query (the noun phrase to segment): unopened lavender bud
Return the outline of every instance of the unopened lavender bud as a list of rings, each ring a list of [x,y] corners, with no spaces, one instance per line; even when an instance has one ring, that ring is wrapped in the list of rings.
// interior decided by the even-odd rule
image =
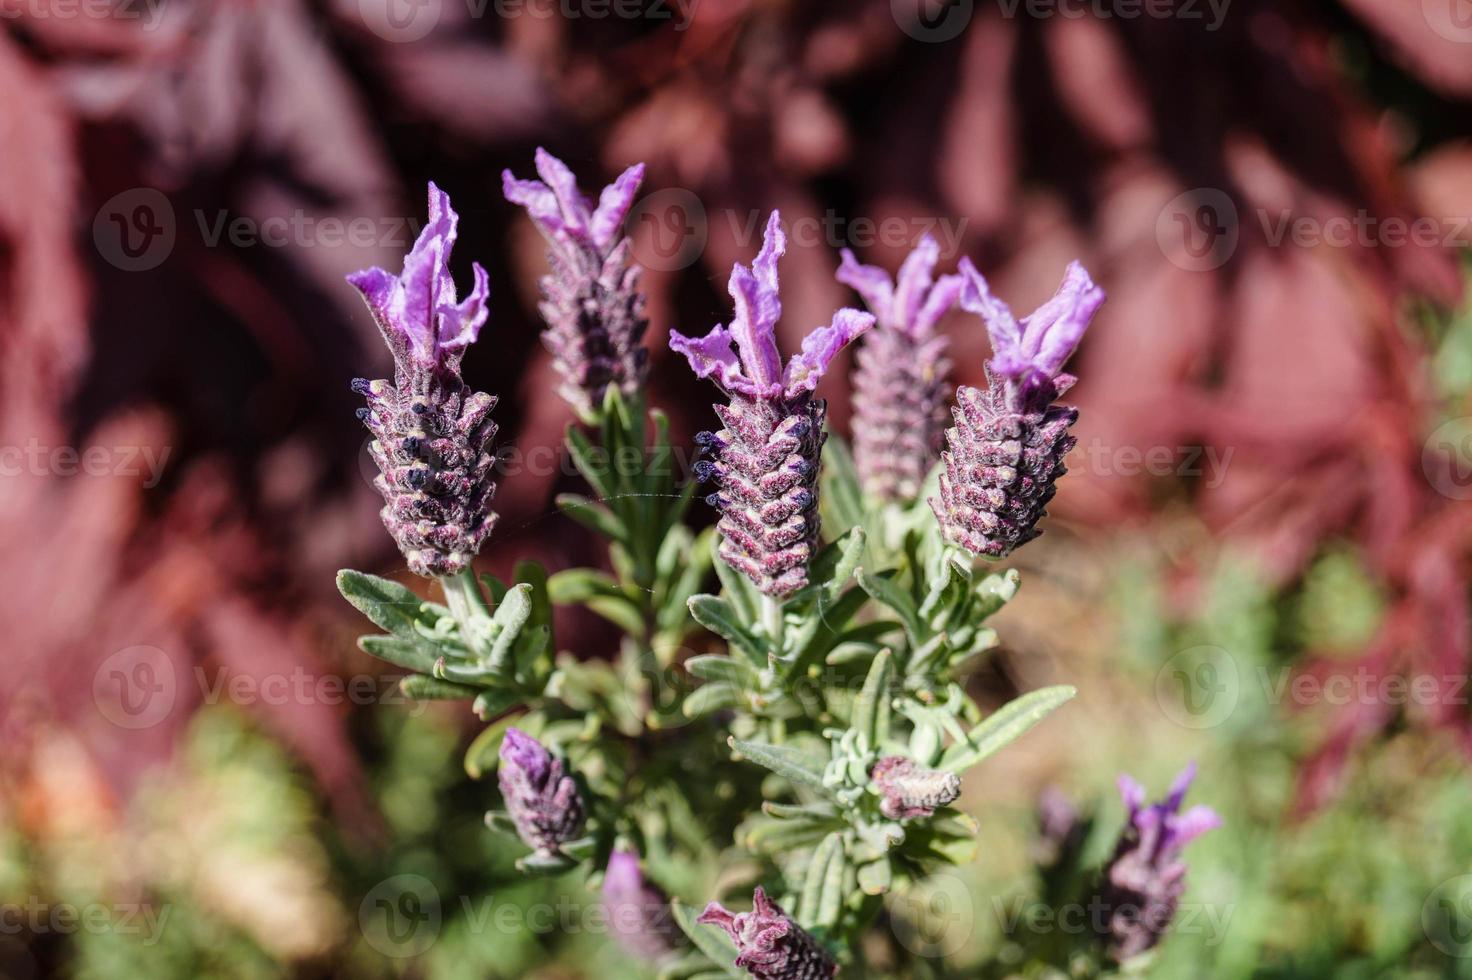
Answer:
[[[633,956],[650,961],[658,960],[678,949],[678,930],[671,917],[669,899],[661,890],[647,881],[640,870],[638,854],[632,851],[615,849],[610,856],[603,880],[602,898],[614,936],[621,946]]]
[[[346,277],[362,295],[395,360],[394,381],[356,379],[351,387],[368,401],[358,413],[374,436],[369,451],[380,472],[374,483],[386,502],[380,515],[413,572],[427,577],[455,575],[468,566],[497,520],[490,507],[495,490],[490,449],[497,427],[488,417],[496,398],[470,389],[461,378],[460,361],[487,318],[488,279],[482,266],[473,263],[474,289],[459,303],[448,266],[458,219],[446,194],[429,184],[429,220],[405,260],[399,277],[375,266]]]
[[[734,914],[715,902],[709,904],[696,921],[718,926],[729,935],[739,949],[734,965],[744,969],[758,980],[828,980],[837,974],[837,965],[828,953],[777,905],[769,900],[761,887],[756,887],[753,898],[754,909],[750,912]]]
[[[585,417],[596,414],[610,385],[629,397],[642,388],[647,370],[647,351],[640,343],[647,325],[643,295],[638,290],[639,268],[630,264],[631,243],[621,229],[643,176],[643,164],[630,167],[602,192],[595,208],[581,195],[572,172],[558,159],[539,147],[534,161],[541,180],[517,180],[508,170],[503,173],[504,197],[524,207],[549,244],[550,273],[541,280],[543,299],[539,309],[547,326],[542,338],[563,381],[559,393]]]
[[[1053,404],[1077,379],[1061,371],[1105,297],[1078,262],[1071,263],[1055,297],[1018,323],[1005,303],[991,295],[986,282],[967,258],[959,264],[965,280],[960,305],[984,318],[995,354],[987,366],[988,388],[960,387],[953,413],[956,425],[949,430],[939,497],[929,500],[947,541],[976,555],[1001,558],[1041,533],[1036,527],[1055,491],[1055,480],[1065,472],[1064,457],[1076,440],[1066,433],[1077,417],[1077,409]]]
[[[1144,787],[1125,774],[1119,778],[1119,787],[1130,816],[1111,861],[1105,870],[1102,892],[1098,901],[1109,917],[1106,940],[1110,956],[1120,964],[1156,946],[1173,920],[1185,888],[1186,865],[1182,858],[1184,847],[1197,837],[1221,825],[1221,818],[1207,806],[1196,806],[1181,814],[1182,801],[1196,773],[1192,764],[1176,778],[1166,799],[1146,807]]]
[[[939,245],[928,234],[905,260],[895,282],[879,267],[859,264],[852,253],[844,248],[837,279],[858,291],[878,321],[857,352],[854,385],[853,447],[855,462],[864,490],[877,501],[907,503],[916,499],[931,467],[938,460],[947,418],[949,360],[943,356],[948,341],[936,332],[937,322],[955,305],[962,287],[962,277],[948,274],[932,282],[932,274],[939,256]]]
[[[850,309],[837,310],[830,325],[813,330],[803,342],[802,350],[783,364],[774,333],[781,314],[777,262],[786,249],[778,213],[774,211],[765,229],[763,247],[750,269],[737,262],[728,283],[736,312],[729,329],[719,325],[704,337],[690,338],[672,331],[669,347],[687,358],[698,377],[711,377],[729,397],[729,404],[714,407],[725,428],[702,437],[701,445],[716,455],[709,473],[718,482],[719,492],[708,498],[719,509],[720,555],[768,596],[783,598],[807,585],[807,564],[818,542],[818,473],[824,434],[825,403],[812,393],[838,351],[873,325],[873,316]]]
[[[889,819],[900,820],[932,816],[936,809],[949,805],[959,798],[961,791],[961,781],[955,773],[925,769],[906,757],[888,756],[879,760],[872,769],[870,775],[882,798],[879,810]]]
[[[534,738],[513,727],[508,728],[499,752],[498,782],[507,811],[523,842],[539,854],[552,855],[563,844],[579,837],[583,827],[585,811],[574,779],[565,772],[563,760],[555,757]]]

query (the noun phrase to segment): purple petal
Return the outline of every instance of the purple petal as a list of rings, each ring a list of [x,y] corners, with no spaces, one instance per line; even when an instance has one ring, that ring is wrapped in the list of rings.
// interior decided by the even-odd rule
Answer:
[[[894,296],[894,287],[887,272],[878,266],[860,264],[851,250],[845,248],[841,250],[841,263],[835,277],[839,282],[849,286],[859,293],[870,311],[885,318],[888,325]]]
[[[398,284],[398,278],[381,268],[373,267],[349,274],[346,278],[349,284],[358,290],[371,310],[381,317],[385,315],[391,301],[393,293]]]
[[[1103,290],[1095,285],[1081,264],[1074,260],[1068,267],[1063,281],[1055,295],[1022,322],[1023,348],[1026,356],[1036,369],[1051,375],[1056,374],[1080,342],[1091,320],[1106,298]]]
[[[774,297],[779,293],[777,262],[786,252],[786,238],[780,222],[780,212],[774,209],[764,230],[763,245],[752,267],[755,274],[763,289]]]
[[[1173,827],[1174,839],[1177,845],[1183,847],[1194,839],[1211,830],[1222,826],[1223,820],[1211,807],[1203,805],[1198,805],[1185,812],[1175,822]]]
[[[895,323],[908,329],[915,320],[931,286],[933,270],[939,259],[939,245],[933,237],[927,233],[903,262],[896,279],[893,315]]]
[[[565,163],[539,146],[535,153],[535,167],[539,175],[554,194],[564,223],[568,231],[578,237],[586,237],[590,217],[586,201],[578,189],[575,177]]]
[[[780,353],[776,343],[775,328],[781,312],[780,300],[776,291],[766,288],[758,276],[742,264],[736,262],[731,273],[728,289],[733,301],[735,313],[730,330],[739,351],[745,374],[759,390],[773,394],[779,389],[782,369]]]
[[[992,370],[1001,375],[1018,377],[1028,372],[1031,366],[1023,350],[1021,330],[1008,305],[992,294],[986,281],[967,257],[962,257],[958,267],[965,280],[960,300],[963,309],[981,316],[987,329],[993,349]]]
[[[471,294],[460,304],[443,307],[440,313],[438,337],[440,346],[447,349],[465,348],[474,343],[488,316],[487,302],[489,294],[488,274],[479,263],[472,263],[474,285]]]
[[[956,275],[943,275],[935,282],[924,302],[908,325],[909,335],[916,340],[922,340],[932,333],[940,319],[953,309],[960,297],[964,284],[963,277]]]
[[[393,305],[390,311],[390,324],[405,335],[415,360],[428,364],[434,363],[436,338],[433,323],[434,314],[438,311],[443,281],[442,271],[446,260],[444,239],[438,236],[426,237],[431,229],[427,226],[425,232],[406,258],[400,281],[402,288],[395,292]]]
[[[637,193],[644,175],[644,164],[640,163],[626,169],[612,184],[605,187],[601,193],[598,205],[590,220],[590,235],[595,246],[601,251],[607,249],[617,236]]]
[[[1144,786],[1127,774],[1120,774],[1117,779],[1117,785],[1122,798],[1125,805],[1133,815],[1138,813],[1144,805],[1146,793]]]
[[[684,355],[697,377],[704,378],[715,375],[717,382],[729,390],[733,387],[733,382],[744,381],[739,360],[732,347],[732,333],[722,326],[718,325],[705,336],[696,338],[687,337],[672,329],[669,342],[671,350]]]
[[[1194,761],[1187,765],[1183,771],[1176,776],[1171,785],[1168,796],[1164,804],[1166,808],[1173,812],[1178,811],[1197,773],[1197,768]]]
[[[710,902],[705,909],[696,919],[697,923],[716,925],[724,931],[734,940],[739,938],[735,925],[735,915],[716,902]]]
[[[784,395],[790,399],[815,389],[831,362],[843,347],[872,327],[876,318],[871,314],[848,308],[837,310],[829,326],[817,328],[804,339],[801,352],[790,359],[783,379]]]

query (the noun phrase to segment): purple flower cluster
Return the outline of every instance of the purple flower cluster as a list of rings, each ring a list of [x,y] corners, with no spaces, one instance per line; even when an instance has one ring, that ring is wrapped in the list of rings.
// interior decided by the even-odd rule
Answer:
[[[902,756],[887,756],[879,760],[872,768],[870,776],[881,797],[880,811],[892,821],[932,816],[936,809],[953,803],[961,794],[961,780],[955,773],[927,769]]]
[[[975,555],[1001,558],[1041,533],[1036,526],[1056,490],[1055,481],[1065,472],[1064,457],[1075,441],[1067,432],[1079,414],[1075,408],[1053,404],[1077,379],[1061,371],[1106,296],[1078,262],[1071,263],[1056,295],[1019,323],[1005,303],[992,295],[984,279],[967,258],[959,264],[965,283],[961,297],[961,307],[984,318],[994,354],[987,367],[988,388],[961,387],[953,411],[956,425],[948,430],[939,497],[929,500],[947,540]]]
[[[615,849],[611,854],[604,875],[602,898],[614,937],[624,949],[636,958],[651,961],[659,960],[677,949],[678,931],[671,916],[669,899],[661,890],[647,881],[641,871],[638,853],[628,850]]]
[[[711,377],[726,393],[730,403],[714,407],[725,428],[698,437],[715,460],[702,462],[697,475],[716,480],[719,490],[707,499],[719,509],[720,554],[727,563],[749,577],[765,595],[783,599],[807,584],[807,565],[818,540],[817,482],[824,431],[825,403],[812,394],[837,352],[873,325],[874,316],[851,309],[838,309],[829,325],[812,331],[784,366],[776,340],[776,325],[781,315],[777,263],[787,246],[776,210],[765,228],[763,246],[751,267],[736,263],[728,284],[735,311],[729,328],[719,325],[703,337],[691,338],[672,331],[669,347],[685,356],[699,378]]]
[[[738,947],[738,955],[733,964],[745,969],[758,980],[828,980],[837,974],[837,965],[828,953],[776,904],[769,900],[761,887],[756,887],[753,898],[754,908],[752,912],[733,914],[716,902],[710,903],[696,921],[716,925],[728,934]]]
[[[928,472],[938,458],[948,415],[945,407],[950,393],[947,379],[950,363],[943,355],[949,341],[936,330],[938,321],[956,305],[964,280],[955,274],[932,279],[940,248],[933,237],[926,235],[903,263],[895,282],[879,267],[859,264],[850,250],[844,248],[837,279],[857,290],[878,322],[858,350],[854,378],[853,447],[855,462],[865,492],[877,501],[909,503],[918,497]]]
[[[513,727],[507,729],[499,754],[498,781],[506,809],[523,842],[540,855],[553,855],[561,845],[577,838],[582,830],[585,813],[576,783],[565,771],[563,760],[554,757],[536,739]]]
[[[1102,906],[1110,913],[1107,940],[1111,957],[1121,963],[1151,949],[1158,943],[1174,917],[1185,888],[1186,865],[1181,856],[1186,845],[1204,833],[1221,825],[1221,818],[1207,806],[1196,806],[1183,813],[1179,811],[1196,772],[1192,764],[1175,779],[1166,800],[1145,806],[1145,788],[1126,774],[1119,777],[1119,789],[1130,815],[1114,856],[1104,872]]]
[[[394,358],[394,381],[357,379],[352,385],[369,403],[358,412],[374,436],[369,450],[380,472],[374,484],[384,498],[383,521],[414,572],[425,577],[454,575],[467,567],[494,525],[497,516],[489,508],[496,487],[490,475],[493,458],[488,450],[497,428],[489,416],[496,398],[467,388],[460,375],[460,360],[487,319],[488,280],[484,268],[473,264],[474,289],[459,303],[447,263],[456,239],[457,217],[446,194],[429,184],[429,218],[397,276],[375,267],[347,276],[362,295]]]
[[[541,280],[543,299],[539,309],[547,326],[542,337],[563,380],[560,393],[585,419],[596,415],[610,384],[629,397],[641,390],[647,370],[647,351],[640,343],[647,325],[642,294],[637,290],[639,269],[629,263],[631,243],[621,229],[643,177],[643,164],[632,165],[602,192],[595,208],[581,195],[571,170],[560,160],[538,147],[534,163],[541,180],[517,180],[509,170],[502,173],[505,198],[524,207],[549,244],[550,273]]]

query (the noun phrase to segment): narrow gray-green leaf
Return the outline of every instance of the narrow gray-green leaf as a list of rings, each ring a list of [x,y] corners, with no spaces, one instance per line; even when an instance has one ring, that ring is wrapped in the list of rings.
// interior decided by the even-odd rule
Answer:
[[[1073,686],[1057,685],[1026,694],[1008,703],[971,729],[965,742],[958,742],[947,749],[941,760],[941,769],[958,772],[980,762],[1019,737],[1057,708],[1075,696],[1077,691]]]

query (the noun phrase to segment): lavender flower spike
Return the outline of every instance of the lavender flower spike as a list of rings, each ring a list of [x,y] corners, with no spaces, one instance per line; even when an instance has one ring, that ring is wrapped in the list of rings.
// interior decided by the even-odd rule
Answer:
[[[853,434],[855,463],[865,491],[877,501],[909,503],[918,496],[929,470],[939,457],[947,416],[949,361],[943,356],[948,340],[936,332],[937,322],[957,303],[964,282],[960,276],[947,275],[931,280],[940,251],[934,237],[926,235],[903,263],[895,283],[881,268],[859,264],[851,251],[844,249],[836,279],[858,291],[877,320],[877,328],[868,334],[856,357]]]
[[[932,816],[936,809],[951,804],[961,795],[961,782],[959,776],[949,772],[929,770],[902,756],[887,756],[879,760],[870,771],[871,779],[882,798],[880,808],[883,815],[892,820],[901,820]]]
[[[671,917],[669,899],[662,891],[647,881],[641,873],[638,854],[631,850],[615,849],[610,855],[602,887],[602,898],[614,937],[625,950],[638,959],[656,961],[675,951],[678,931]]]
[[[720,510],[721,557],[752,580],[765,595],[783,599],[807,584],[807,563],[818,539],[817,486],[826,405],[812,393],[838,351],[873,325],[874,316],[851,309],[838,309],[829,325],[812,331],[784,366],[774,332],[781,314],[777,262],[786,249],[779,214],[774,210],[765,229],[763,246],[751,268],[736,263],[728,284],[736,312],[729,328],[719,325],[704,337],[692,338],[671,331],[670,348],[684,355],[699,378],[711,377],[729,396],[729,405],[714,407],[725,428],[696,437],[716,458],[696,465],[699,478],[715,477],[719,490],[706,499]]]
[[[995,354],[987,366],[988,389],[960,387],[953,413],[956,425],[946,432],[949,451],[942,454],[945,466],[940,483],[940,497],[929,499],[946,540],[976,555],[1000,558],[1042,533],[1035,528],[1056,490],[1055,482],[1065,471],[1063,458],[1076,441],[1066,432],[1077,418],[1077,409],[1052,403],[1077,380],[1061,370],[1106,296],[1078,262],[1071,263],[1056,296],[1018,323],[1006,305],[991,294],[985,280],[965,257],[959,267],[966,281],[961,296],[961,307],[984,318]]]
[[[584,809],[575,781],[564,770],[564,761],[554,757],[536,739],[513,727],[507,729],[499,754],[498,781],[507,811],[522,840],[539,855],[549,856],[556,853],[561,845],[578,837],[583,827]]]
[[[1207,806],[1196,806],[1181,814],[1182,801],[1195,775],[1194,763],[1177,776],[1165,801],[1145,806],[1145,789],[1128,775],[1119,776],[1119,789],[1129,812],[1129,819],[1113,857],[1106,869],[1101,905],[1109,916],[1107,938],[1111,957],[1121,963],[1154,947],[1169,927],[1185,889],[1186,863],[1180,858],[1187,843],[1221,824],[1221,818]]]
[[[397,276],[377,267],[350,274],[347,279],[362,295],[394,359],[394,381],[355,379],[352,386],[369,404],[358,413],[374,436],[369,450],[381,473],[373,482],[386,501],[380,516],[414,572],[427,577],[454,575],[466,568],[497,520],[489,506],[495,491],[489,447],[498,426],[488,417],[497,399],[466,387],[460,375],[460,359],[487,319],[488,280],[484,268],[473,263],[474,289],[459,303],[447,263],[456,239],[457,217],[446,194],[429,184],[429,218]]]
[[[610,384],[629,397],[641,390],[647,371],[647,351],[640,342],[647,325],[643,296],[637,289],[639,268],[629,264],[631,243],[621,229],[643,177],[643,163],[630,167],[603,191],[595,208],[579,193],[574,176],[562,161],[538,147],[534,163],[541,180],[517,180],[509,170],[502,173],[505,198],[524,207],[549,244],[550,273],[541,279],[543,299],[539,309],[547,326],[542,337],[564,382],[558,392],[585,418],[595,418]]]
[[[753,912],[733,914],[716,902],[710,903],[696,921],[716,925],[728,934],[738,947],[739,954],[733,964],[744,969],[758,980],[828,980],[837,974],[837,965],[824,949],[777,905],[769,900],[761,887],[756,887],[753,898]]]

